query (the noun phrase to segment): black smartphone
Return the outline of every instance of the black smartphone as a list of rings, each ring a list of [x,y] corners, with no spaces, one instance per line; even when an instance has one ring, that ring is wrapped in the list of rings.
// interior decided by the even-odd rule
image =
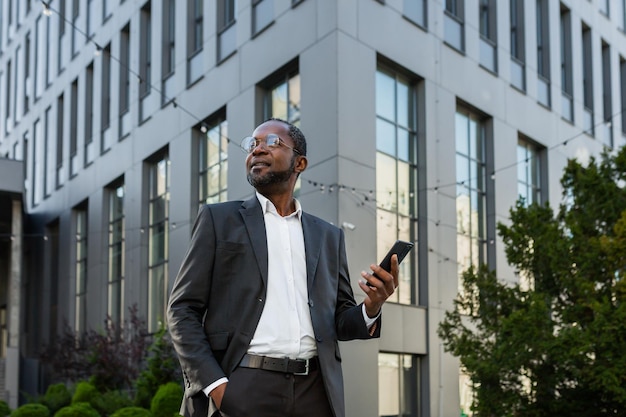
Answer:
[[[391,258],[393,254],[397,254],[398,258],[398,263],[399,265],[402,261],[415,245],[411,242],[397,240],[391,248],[387,253],[379,265],[385,270],[389,272],[391,268]],[[368,281],[367,285],[371,285]]]

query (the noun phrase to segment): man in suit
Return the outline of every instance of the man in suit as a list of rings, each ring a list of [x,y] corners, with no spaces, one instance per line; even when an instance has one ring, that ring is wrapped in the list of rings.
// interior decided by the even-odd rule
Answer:
[[[364,293],[364,303],[356,305],[351,288],[342,230],[303,211],[293,192],[297,178],[307,167],[306,142],[301,130],[284,120],[270,119],[257,127],[251,137],[242,140],[242,147],[248,154],[246,161],[247,179],[256,191],[252,199],[202,206],[194,225],[190,245],[172,289],[168,310],[169,330],[183,370],[185,393],[180,413],[186,417],[213,416],[242,417],[344,417],[344,391],[338,340],[365,339],[380,336],[380,308],[398,285],[398,261],[394,254],[390,273],[375,265],[370,265],[371,273],[361,272],[360,287]]]

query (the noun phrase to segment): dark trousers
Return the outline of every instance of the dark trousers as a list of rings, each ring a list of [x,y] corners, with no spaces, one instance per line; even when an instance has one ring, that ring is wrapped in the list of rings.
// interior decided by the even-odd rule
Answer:
[[[326,394],[321,373],[317,369],[304,376],[251,368],[238,367],[231,375],[222,401],[220,413],[224,417],[333,417]]]

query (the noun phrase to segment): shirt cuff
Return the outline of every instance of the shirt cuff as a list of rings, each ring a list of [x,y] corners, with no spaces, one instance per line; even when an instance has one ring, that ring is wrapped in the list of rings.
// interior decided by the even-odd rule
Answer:
[[[208,397],[209,397],[210,392],[220,385],[228,382],[228,378],[224,377],[219,379],[203,389],[204,394]]]
[[[376,317],[372,318],[369,317],[366,312],[365,306],[366,305],[362,304],[362,312],[367,328],[370,329],[373,324],[377,321],[381,314],[380,310]]]

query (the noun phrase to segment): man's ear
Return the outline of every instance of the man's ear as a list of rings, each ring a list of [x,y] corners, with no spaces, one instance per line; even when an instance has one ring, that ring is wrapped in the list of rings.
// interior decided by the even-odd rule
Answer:
[[[300,173],[304,171],[308,165],[308,161],[306,157],[302,155],[298,155],[296,161],[295,168],[294,166],[294,171],[299,174]]]

